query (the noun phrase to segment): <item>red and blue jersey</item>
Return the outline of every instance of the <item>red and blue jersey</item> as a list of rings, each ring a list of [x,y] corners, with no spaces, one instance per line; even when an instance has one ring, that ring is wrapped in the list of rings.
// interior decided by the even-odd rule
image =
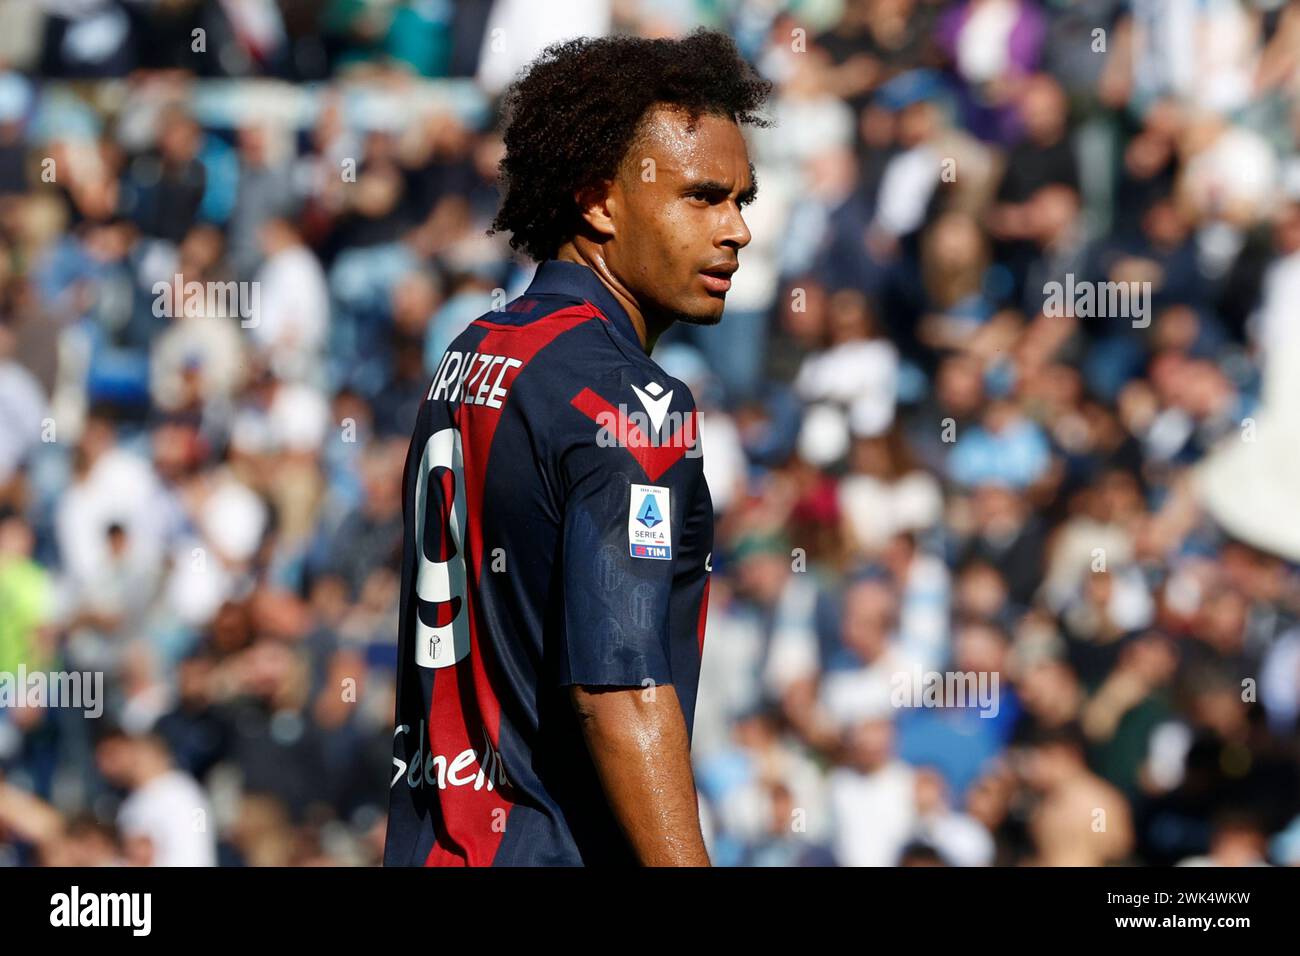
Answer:
[[[672,684],[691,729],[703,643],[713,526],[712,506],[702,469],[694,403],[685,384],[667,375],[642,349],[629,316],[592,270],[579,264],[551,260],[541,264],[525,295],[473,322],[447,349],[422,403],[406,463],[404,486],[405,542],[401,588],[398,687],[385,865],[573,865],[634,861],[608,807],[570,701],[570,685],[645,688]]]

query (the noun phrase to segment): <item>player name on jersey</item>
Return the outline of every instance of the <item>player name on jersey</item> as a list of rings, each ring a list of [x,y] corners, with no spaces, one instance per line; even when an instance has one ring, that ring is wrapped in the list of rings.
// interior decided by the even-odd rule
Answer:
[[[499,410],[510,388],[501,384],[508,370],[519,367],[523,364],[519,359],[485,353],[453,351],[449,350],[443,357],[434,376],[428,395],[429,400],[443,400],[471,405],[485,405]]]

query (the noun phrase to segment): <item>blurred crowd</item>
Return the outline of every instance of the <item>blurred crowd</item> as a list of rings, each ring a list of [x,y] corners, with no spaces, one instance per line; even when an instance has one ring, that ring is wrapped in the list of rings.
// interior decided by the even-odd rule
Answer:
[[[670,330],[654,357],[694,391],[718,526],[693,753],[707,840],[716,863],[731,865],[1300,864],[1300,552],[1300,511],[1287,511],[1290,452],[1244,472],[1283,491],[1228,490],[1254,522],[1218,521],[1199,469],[1268,421],[1284,434],[1300,282],[1300,3],[1281,0],[546,0],[40,0],[0,0],[0,667],[105,673],[105,718],[66,709],[0,709],[0,864],[373,865],[381,854],[391,756],[403,458],[418,405],[447,343],[475,317],[522,292],[532,268],[485,231],[495,211],[501,90],[544,44],[570,36],[724,29],[775,88],[771,129],[748,131],[760,189],[722,325]],[[1054,283],[1146,283],[1150,310],[1048,309]],[[899,675],[975,674],[993,690],[992,707],[973,701],[898,699]]]

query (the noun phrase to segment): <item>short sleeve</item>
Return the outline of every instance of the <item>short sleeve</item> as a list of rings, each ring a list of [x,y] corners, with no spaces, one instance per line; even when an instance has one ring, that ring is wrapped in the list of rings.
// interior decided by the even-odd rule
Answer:
[[[599,686],[646,686],[672,683],[669,621],[675,569],[684,520],[701,471],[699,458],[663,447],[643,454],[596,438],[596,428],[588,428],[591,438],[568,450],[564,468],[567,489],[562,522],[562,583],[563,617],[560,683]]]

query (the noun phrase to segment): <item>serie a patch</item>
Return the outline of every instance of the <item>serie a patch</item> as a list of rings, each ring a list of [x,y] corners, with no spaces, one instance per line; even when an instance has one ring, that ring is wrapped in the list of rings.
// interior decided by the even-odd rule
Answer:
[[[672,560],[670,489],[666,487],[637,484],[631,484],[628,519],[628,532],[630,556],[634,558]]]

